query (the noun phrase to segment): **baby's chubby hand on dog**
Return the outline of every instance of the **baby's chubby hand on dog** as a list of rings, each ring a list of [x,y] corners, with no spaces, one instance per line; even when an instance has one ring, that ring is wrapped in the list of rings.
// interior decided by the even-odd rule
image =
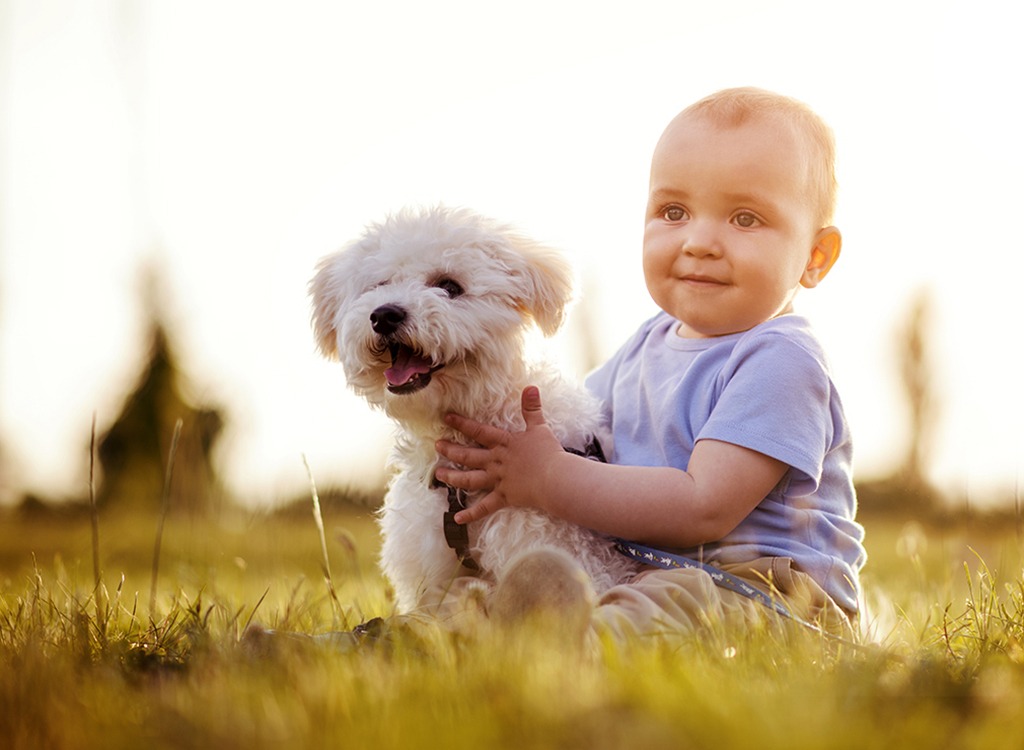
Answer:
[[[446,423],[476,443],[477,447],[461,445],[443,440],[436,443],[438,453],[463,468],[438,467],[436,477],[448,485],[470,491],[482,491],[488,493],[469,508],[456,514],[455,519],[460,525],[479,520],[506,506],[522,506],[542,508],[546,478],[566,453],[544,419],[539,390],[533,385],[523,390],[521,402],[525,431],[512,432],[454,414],[445,415]]]

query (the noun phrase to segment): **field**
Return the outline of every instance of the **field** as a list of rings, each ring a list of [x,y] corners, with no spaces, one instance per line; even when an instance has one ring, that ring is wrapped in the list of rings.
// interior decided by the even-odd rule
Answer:
[[[0,745],[7,748],[534,748],[1024,748],[1024,593],[1020,529],[1015,520],[931,526],[889,519],[867,520],[870,561],[864,577],[872,608],[871,636],[862,647],[838,644],[800,630],[721,633],[623,645],[607,643],[597,653],[568,650],[548,631],[461,638],[430,632],[349,646],[286,640],[270,650],[248,648],[240,638],[250,622],[303,634],[342,630],[391,610],[387,591],[375,570],[376,534],[369,511],[334,505],[324,512],[331,585],[324,576],[320,538],[311,512],[227,514],[217,522],[171,517],[159,536],[156,517],[99,517],[100,587],[95,586],[91,519],[0,515]],[[160,541],[159,567],[154,572],[156,541]]]

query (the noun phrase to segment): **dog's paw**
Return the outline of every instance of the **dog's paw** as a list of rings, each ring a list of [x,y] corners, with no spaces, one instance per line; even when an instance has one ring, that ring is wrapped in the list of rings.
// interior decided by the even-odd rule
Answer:
[[[542,548],[525,552],[513,561],[499,580],[491,599],[488,610],[492,621],[508,626],[517,626],[533,621],[556,627],[560,632],[573,639],[578,635],[580,640],[589,628],[595,604],[595,595],[589,578],[576,561],[566,553],[554,548]]]

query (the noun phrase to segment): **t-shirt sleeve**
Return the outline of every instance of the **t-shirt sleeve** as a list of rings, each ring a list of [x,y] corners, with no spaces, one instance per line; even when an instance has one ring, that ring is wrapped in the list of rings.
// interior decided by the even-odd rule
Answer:
[[[823,360],[818,353],[783,335],[770,333],[754,337],[748,342],[738,344],[719,384],[720,392],[709,419],[696,439],[712,439],[745,447],[784,462],[795,470],[791,477],[794,488],[802,493],[815,491],[821,479],[825,455],[831,447],[834,435],[831,404],[832,384]]]

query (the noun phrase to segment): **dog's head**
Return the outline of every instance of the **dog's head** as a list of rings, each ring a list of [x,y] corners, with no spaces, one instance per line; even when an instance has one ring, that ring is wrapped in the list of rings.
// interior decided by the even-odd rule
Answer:
[[[523,366],[523,333],[531,320],[548,336],[559,328],[572,293],[572,276],[567,262],[557,253],[469,210],[439,207],[420,211],[406,210],[368,228],[362,237],[321,261],[309,288],[313,303],[313,326],[318,347],[326,357],[341,361],[351,388],[394,418],[435,417],[443,410],[463,408],[480,402],[480,394],[490,391],[503,398]]]

